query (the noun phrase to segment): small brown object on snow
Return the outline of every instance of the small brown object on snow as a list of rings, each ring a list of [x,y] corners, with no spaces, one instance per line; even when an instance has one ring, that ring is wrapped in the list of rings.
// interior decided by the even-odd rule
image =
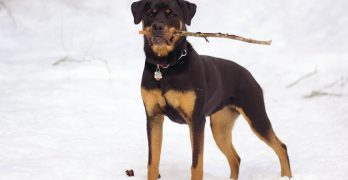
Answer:
[[[177,31],[173,33],[180,36],[188,36],[199,37],[203,37],[208,43],[208,37],[223,38],[232,39],[255,44],[266,45],[271,45],[272,41],[271,40],[267,41],[253,40],[255,39],[246,38],[239,36],[231,34],[215,33],[211,33],[193,32],[181,31]],[[142,30],[138,33],[141,34],[146,35],[147,33],[146,31]]]
[[[131,170],[126,170],[126,175],[129,177],[133,177],[134,176],[134,172],[131,168]]]

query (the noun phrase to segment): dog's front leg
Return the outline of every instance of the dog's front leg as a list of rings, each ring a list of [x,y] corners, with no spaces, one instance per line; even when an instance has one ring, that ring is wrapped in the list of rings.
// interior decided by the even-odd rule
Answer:
[[[192,150],[192,159],[191,176],[191,180],[202,180],[203,178],[203,162],[204,142],[204,132],[205,122],[205,118],[204,116],[199,118],[194,118],[191,124],[189,125],[190,129],[191,144]]]
[[[159,169],[160,155],[161,151],[163,126],[164,116],[162,115],[155,115],[157,116],[147,118],[147,128],[148,144],[149,148],[148,161],[148,180],[157,180],[159,176]]]

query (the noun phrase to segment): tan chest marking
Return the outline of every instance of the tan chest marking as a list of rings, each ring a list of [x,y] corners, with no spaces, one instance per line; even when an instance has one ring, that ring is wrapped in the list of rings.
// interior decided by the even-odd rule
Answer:
[[[142,98],[145,105],[146,111],[148,115],[149,116],[153,116],[157,109],[155,108],[164,108],[166,104],[166,102],[163,96],[162,97],[162,93],[159,89],[149,90],[142,88],[141,91]]]
[[[195,104],[196,99],[196,95],[194,91],[188,91],[184,92],[172,90],[170,90],[164,94],[165,98],[170,106],[179,111],[183,115],[185,119],[191,119]]]
[[[166,105],[166,103],[175,109],[187,120],[191,119],[195,104],[196,99],[196,95],[194,91],[186,91],[186,92],[171,90],[167,92],[166,92],[163,97],[161,90],[157,89],[152,90],[148,90],[142,87],[141,92],[142,98],[144,102],[146,109],[147,114],[150,116],[154,115],[156,112],[160,110],[155,108],[159,108],[163,109]]]

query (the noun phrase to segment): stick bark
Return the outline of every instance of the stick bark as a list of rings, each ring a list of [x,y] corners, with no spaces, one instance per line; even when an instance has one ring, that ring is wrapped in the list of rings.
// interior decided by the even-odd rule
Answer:
[[[262,45],[271,45],[272,41],[271,40],[267,41],[265,41],[255,40],[250,38],[246,38],[239,36],[231,34],[215,33],[211,33],[193,32],[181,31],[177,31],[173,33],[176,34],[180,36],[185,36],[200,37],[204,38],[207,42],[209,42],[208,37],[221,38],[231,39],[245,42],[250,43]],[[146,31],[142,31],[144,30],[140,31],[139,30],[139,34],[146,34]]]

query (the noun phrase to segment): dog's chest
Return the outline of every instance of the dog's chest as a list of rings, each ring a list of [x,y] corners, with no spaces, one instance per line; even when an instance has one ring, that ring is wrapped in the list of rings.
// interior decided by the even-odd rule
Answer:
[[[141,92],[144,103],[148,116],[152,116],[160,113],[164,114],[174,121],[180,123],[191,123],[192,116],[195,104],[196,98],[196,93],[193,91],[184,91],[170,90],[166,92],[163,92],[159,89],[153,89],[147,90],[149,89],[142,88],[142,92]]]

